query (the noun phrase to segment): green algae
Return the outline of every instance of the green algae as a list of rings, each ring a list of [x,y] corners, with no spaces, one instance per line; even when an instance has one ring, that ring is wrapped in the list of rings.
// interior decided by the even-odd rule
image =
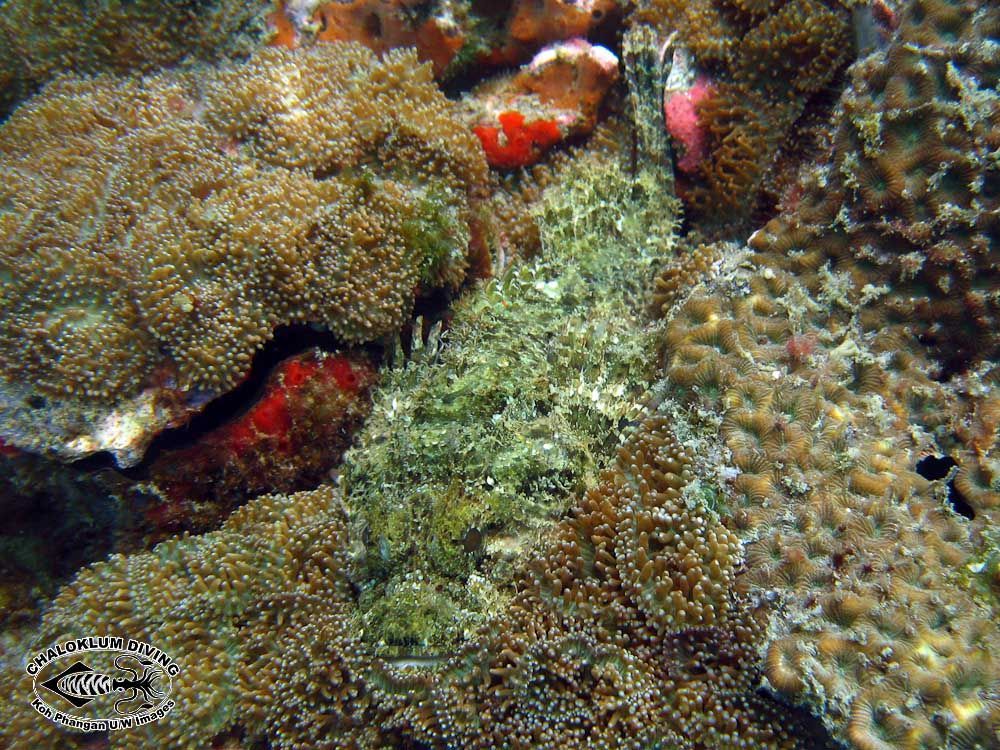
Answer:
[[[558,185],[549,189],[536,209],[544,249],[538,258],[508,267],[455,304],[451,329],[432,338],[403,366],[390,371],[375,399],[374,411],[344,465],[345,502],[362,549],[358,554],[362,619],[367,641],[385,653],[425,653],[447,649],[504,605],[512,571],[538,532],[567,510],[613,458],[623,429],[638,416],[655,372],[655,335],[642,313],[652,275],[672,250],[677,204],[661,171],[651,166],[632,174],[616,155],[588,156],[568,168]]]

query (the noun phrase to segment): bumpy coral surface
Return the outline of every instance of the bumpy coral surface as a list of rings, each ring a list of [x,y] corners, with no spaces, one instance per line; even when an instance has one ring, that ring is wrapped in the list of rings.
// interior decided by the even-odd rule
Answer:
[[[492,631],[453,660],[414,706],[400,712],[408,730],[433,747],[488,748],[502,746],[555,750],[559,748],[708,748],[813,749],[827,748],[825,737],[796,712],[757,692],[756,644],[767,612],[736,593],[737,570],[741,560],[740,542],[705,505],[683,494],[692,476],[689,458],[660,416],[644,419],[619,452],[616,464],[553,532],[547,547],[519,583],[519,593]]]
[[[886,51],[871,56],[854,68],[851,83],[843,98],[832,163],[808,176],[798,210],[768,225],[755,244],[782,252],[822,256],[857,282],[881,289],[882,299],[865,321],[873,329],[891,325],[912,330],[953,372],[981,359],[996,359],[1000,353],[1000,171],[996,159],[1000,140],[1000,97],[996,94],[1000,72],[1000,10],[970,2],[946,3],[919,1],[902,12],[897,39]]]
[[[95,73],[105,71],[147,70],[189,59],[214,59],[229,55],[247,54],[263,41],[265,34],[264,16],[270,6],[269,0],[218,0],[214,2],[143,0],[133,2],[88,0],[71,2],[42,0],[7,0],[0,9],[0,117],[19,100],[60,73]]]
[[[120,555],[84,571],[60,593],[38,631],[38,644],[99,633],[154,642],[177,661],[182,671],[173,679],[171,696],[177,703],[170,721],[111,734],[112,748],[205,748],[215,735],[238,723],[254,736],[268,739],[278,748],[312,746],[366,721],[366,712],[356,682],[359,653],[347,621],[350,589],[342,573],[346,563],[344,533],[334,494],[328,489],[288,496],[267,496],[235,512],[219,530],[200,537],[171,540],[146,553],[127,557]],[[6,746],[61,747],[65,741],[53,723],[42,721],[21,697],[32,692],[24,671],[9,670],[3,674],[4,742]]]
[[[701,72],[714,77],[709,90],[698,84],[686,93],[676,92],[666,101],[668,125],[681,146],[697,149],[693,158],[682,152],[679,166],[691,178],[682,184],[684,201],[709,225],[732,225],[748,217],[756,206],[759,191],[794,123],[800,118],[810,101],[831,82],[850,55],[848,13],[837,3],[826,4],[817,0],[778,0],[774,2],[742,2],[735,0],[651,0],[639,5],[638,18],[654,23],[664,38],[672,34],[680,48],[691,53]]]
[[[200,748],[230,729],[276,748],[412,747],[415,741],[432,748],[539,747],[647,748],[663,742],[679,748],[816,748],[827,746],[819,729],[757,691],[756,647],[767,613],[735,590],[741,544],[708,507],[683,495],[691,476],[690,461],[662,418],[645,419],[620,450],[616,465],[554,531],[541,558],[519,575],[520,591],[509,610],[451,660],[431,671],[389,665],[367,655],[357,640],[358,624],[352,618],[352,590],[345,578],[347,541],[336,494],[330,490],[259,498],[238,511],[215,533],[165,542],[147,553],[116,557],[85,570],[57,596],[34,638],[35,646],[98,632],[136,638],[157,644],[180,664],[170,693],[178,703],[167,718],[143,728],[111,733],[112,748]],[[59,747],[65,739],[29,707],[30,680],[11,659],[0,673],[5,721],[0,735],[10,746]]]
[[[681,264],[662,276],[660,302],[671,319],[665,339],[668,380],[708,430],[718,430],[737,470],[731,479],[732,525],[747,541],[747,578],[753,589],[780,591],[788,612],[767,647],[766,674],[775,690],[812,704],[851,746],[865,750],[996,747],[1000,717],[996,696],[998,668],[997,527],[1000,492],[995,467],[995,336],[997,253],[993,150],[996,144],[997,8],[917,2],[903,12],[897,41],[858,65],[842,102],[832,162],[807,176],[802,201],[751,239],[755,251],[747,270],[732,270],[676,307],[676,287],[690,272]],[[947,470],[929,483],[922,460],[947,453],[959,466],[949,487]],[[953,371],[980,356],[987,360],[962,378]],[[692,262],[704,264],[713,248],[703,248]]]
[[[453,109],[411,53],[390,52],[382,62],[358,45],[340,44],[294,53],[274,49],[261,52],[246,64],[190,73],[167,73],[143,79],[100,78],[56,83],[21,109],[0,129],[0,161],[7,176],[0,191],[0,266],[5,282],[0,333],[5,435],[15,443],[74,455],[107,448],[126,461],[141,453],[142,440],[107,423],[125,420],[131,398],[177,418],[175,400],[190,408],[235,384],[248,371],[252,356],[280,323],[307,322],[324,327],[344,342],[372,341],[401,327],[420,291],[460,285],[477,245],[473,200],[487,170],[478,141],[453,116]]]
[[[828,724],[856,748],[991,747],[1000,720],[994,695],[997,671],[997,601],[971,573],[990,552],[978,528],[995,528],[997,494],[976,510],[974,523],[952,511],[944,485],[929,482],[916,471],[917,460],[936,449],[934,438],[950,415],[963,413],[953,391],[929,379],[930,363],[900,352],[902,338],[890,334],[872,339],[858,324],[859,307],[844,310],[836,277],[823,266],[808,273],[806,259],[759,253],[744,267],[730,267],[670,308],[664,343],[668,391],[686,405],[693,433],[713,443],[718,435],[729,458],[720,499],[730,527],[747,542],[745,583],[752,592],[776,592],[785,611],[766,639],[766,675],[771,686],[782,694],[813,705]],[[815,279],[818,294],[786,270],[791,263],[804,279]]]

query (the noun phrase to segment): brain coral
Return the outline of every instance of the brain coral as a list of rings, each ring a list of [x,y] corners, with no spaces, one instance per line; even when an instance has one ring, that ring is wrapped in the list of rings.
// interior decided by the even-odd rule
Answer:
[[[895,42],[859,63],[839,106],[831,160],[806,175],[801,200],[752,238],[749,262],[677,301],[671,292],[686,273],[683,263],[662,275],[660,300],[670,320],[664,341],[668,380],[706,428],[721,437],[736,469],[730,482],[732,526],[746,541],[750,590],[780,591],[788,612],[767,646],[766,674],[772,688],[813,705],[852,747],[868,750],[996,747],[1000,731],[998,668],[997,530],[1000,489],[996,469],[996,336],[998,257],[996,167],[1000,15],[995,4],[914,2],[903,11]],[[952,481],[929,482],[921,473],[921,458],[944,453],[959,465]]]
[[[997,492],[978,497],[972,522],[949,509],[942,484],[929,482],[914,469],[919,456],[937,451],[936,434],[944,441],[967,410],[953,390],[931,380],[930,362],[910,354],[915,342],[892,331],[873,338],[859,326],[859,309],[844,310],[836,277],[824,266],[808,271],[809,258],[758,252],[741,268],[739,256],[713,281],[698,287],[669,309],[663,346],[670,392],[686,405],[676,422],[692,421],[691,431],[711,443],[720,438],[731,465],[720,502],[729,526],[746,542],[745,586],[752,592],[778,594],[784,614],[761,642],[766,648],[765,673],[773,689],[814,706],[832,728],[859,750],[914,750],[932,747],[992,747],[1000,721],[996,699],[997,601],[973,574],[992,553],[985,537],[996,527]],[[794,263],[800,280],[786,269]]]
[[[460,285],[472,256],[478,253],[474,199],[487,174],[479,143],[453,115],[453,109],[411,52],[391,52],[381,61],[359,45],[343,44],[302,51],[264,50],[242,65],[127,79],[60,80],[17,111],[0,130],[0,164],[6,177],[0,191],[0,318],[0,365],[12,391],[2,400],[8,420],[27,420],[26,400],[49,399],[47,425],[14,441],[58,450],[67,437],[85,432],[88,406],[109,410],[151,387],[212,394],[226,390],[247,372],[252,356],[279,324],[305,322],[324,327],[346,342],[371,341],[400,327],[420,290]],[[52,428],[59,408],[66,419]]]
[[[990,3],[917,1],[903,10],[896,39],[886,50],[869,56],[853,68],[851,82],[842,99],[835,133],[833,158],[805,178],[798,209],[774,221],[756,238],[755,246],[780,252],[818,254],[857,281],[857,288],[881,289],[881,301],[867,312],[865,323],[873,331],[889,325],[912,330],[951,372],[1000,355],[1000,166],[996,160],[1000,141],[1000,8]]]

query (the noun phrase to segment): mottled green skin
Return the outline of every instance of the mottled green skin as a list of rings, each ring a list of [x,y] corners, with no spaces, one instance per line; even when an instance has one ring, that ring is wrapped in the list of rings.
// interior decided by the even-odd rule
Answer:
[[[641,311],[651,277],[672,247],[676,203],[652,170],[633,178],[614,158],[586,159],[547,192],[537,210],[544,248],[539,258],[507,268],[456,304],[452,326],[439,340],[435,335],[405,366],[390,372],[375,400],[374,410],[344,466],[345,498],[354,525],[352,537],[365,543],[358,555],[361,610],[366,639],[386,654],[445,652],[506,602],[511,571],[534,536],[567,509],[614,456],[621,430],[637,416],[655,370],[654,339]]]
[[[413,198],[414,211],[411,218],[402,223],[401,234],[418,261],[420,283],[429,290],[451,283],[457,286],[461,281],[466,262],[466,253],[470,241],[468,227],[463,223],[460,208],[465,197],[455,194],[442,185],[435,185],[431,182],[424,185],[422,196]],[[429,182],[426,177],[414,176],[414,181],[425,183]],[[418,195],[416,187],[413,195]]]

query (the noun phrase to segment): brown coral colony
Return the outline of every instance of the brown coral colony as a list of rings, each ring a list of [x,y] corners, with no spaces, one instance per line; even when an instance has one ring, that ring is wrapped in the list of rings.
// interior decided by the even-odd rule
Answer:
[[[381,63],[362,47],[347,44],[301,51],[261,50],[247,63],[199,74],[165,73],[143,79],[100,78],[56,83],[13,115],[0,136],[7,180],[2,188],[0,222],[5,280],[0,355],[5,376],[32,383],[43,395],[108,402],[127,397],[157,378],[174,377],[182,390],[225,391],[246,373],[254,353],[282,323],[305,322],[322,325],[345,342],[369,342],[401,327],[420,289],[458,286],[477,251],[472,204],[485,179],[485,164],[476,139],[451,117],[451,107],[410,53],[390,52]],[[443,257],[427,257],[427,245],[450,244]],[[426,225],[440,226],[442,237],[424,237]]]

